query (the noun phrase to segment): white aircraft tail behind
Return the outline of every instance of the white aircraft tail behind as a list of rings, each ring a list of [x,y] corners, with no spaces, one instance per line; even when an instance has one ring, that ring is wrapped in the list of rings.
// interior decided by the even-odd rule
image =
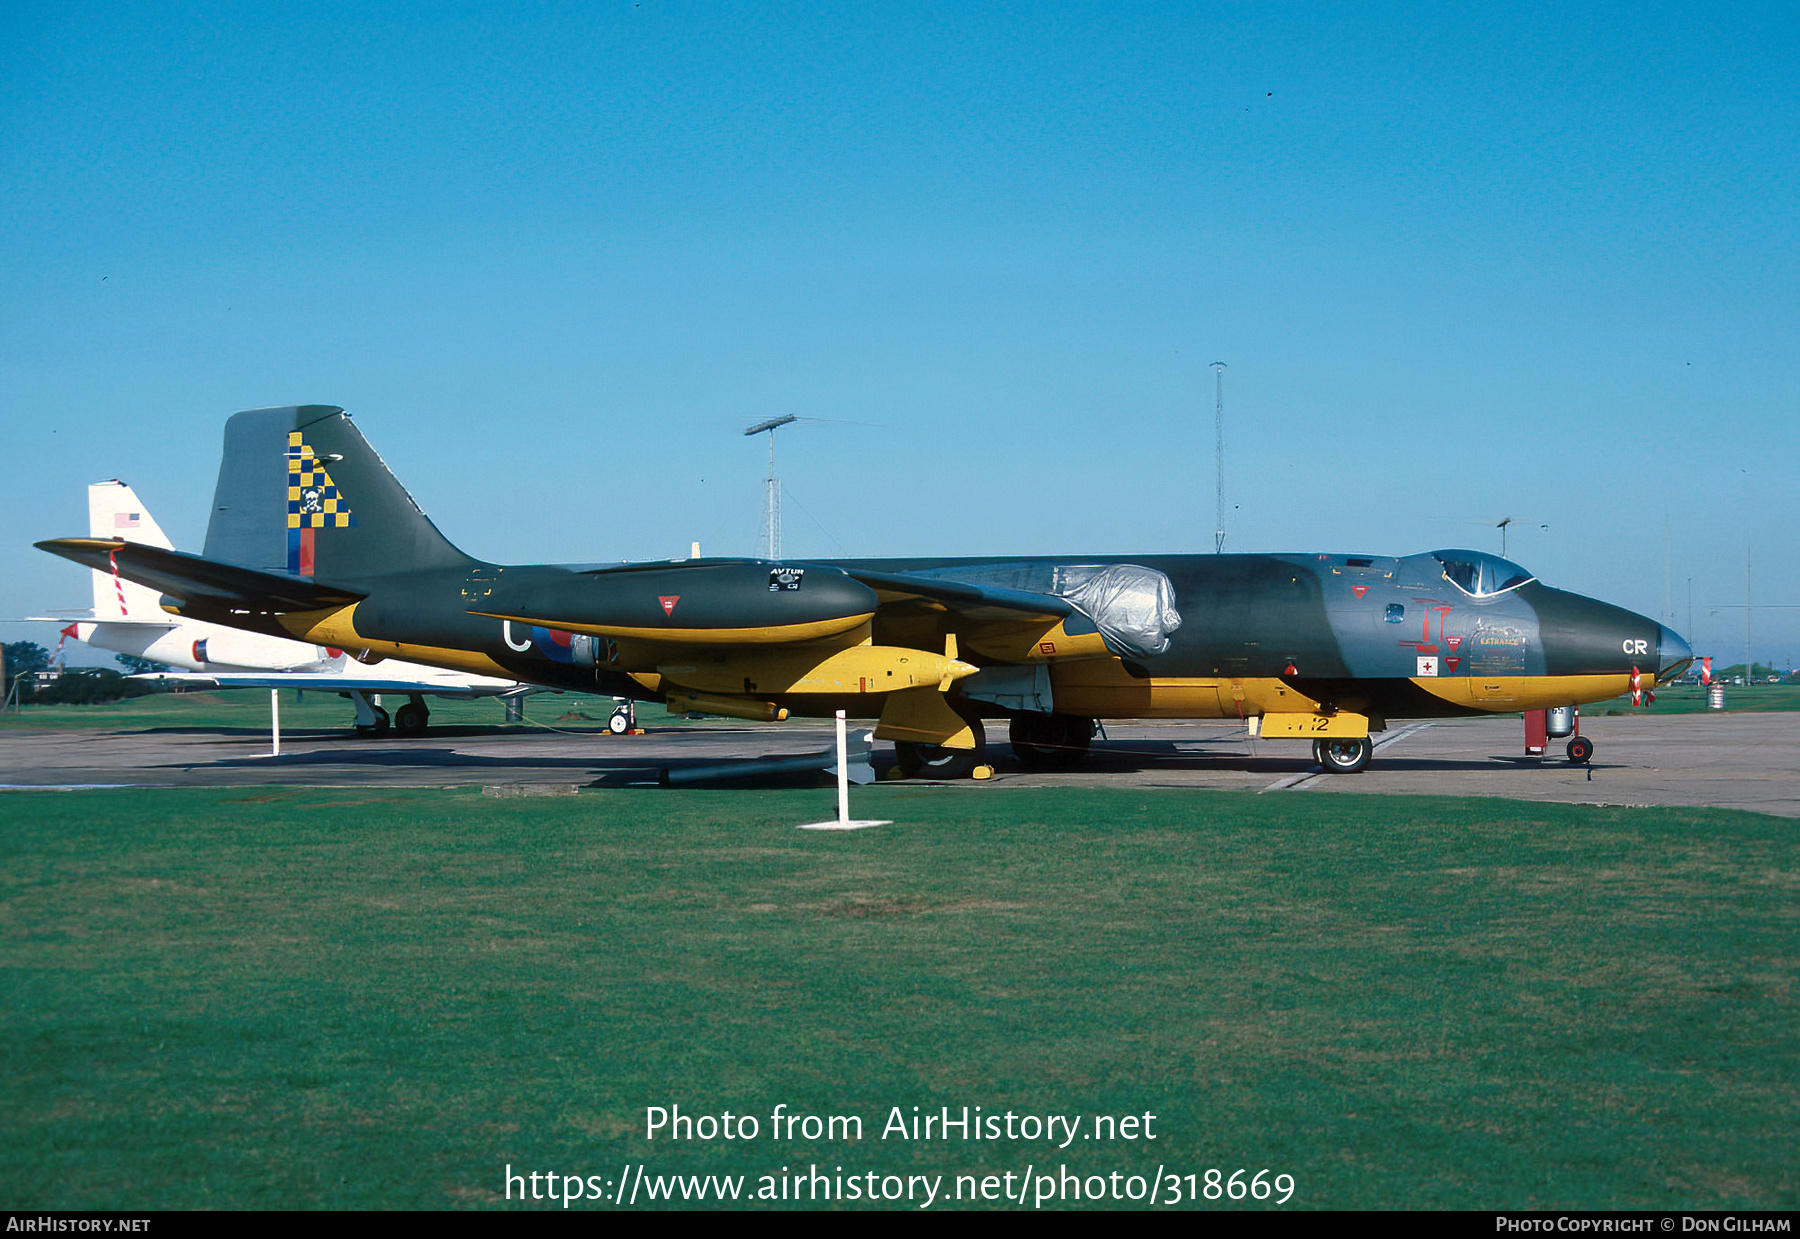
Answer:
[[[167,549],[175,548],[151,515],[145,509],[129,485],[115,479],[89,485],[90,537],[122,540]],[[158,592],[112,573],[92,570],[93,618],[96,622],[172,624],[171,618],[160,609]]]
[[[200,674],[159,674],[154,678],[191,686],[317,689],[348,695],[356,705],[358,731],[368,735],[382,734],[390,720],[375,694],[407,695],[412,701],[394,717],[394,724],[403,734],[422,734],[428,721],[423,695],[465,699],[493,696],[518,698],[539,690],[521,683],[388,659],[377,669],[367,669],[338,650],[173,615],[161,610],[159,592],[110,572],[92,569],[93,615],[74,624],[77,637],[88,644]],[[170,540],[127,483],[114,479],[89,485],[90,535],[175,550]]]

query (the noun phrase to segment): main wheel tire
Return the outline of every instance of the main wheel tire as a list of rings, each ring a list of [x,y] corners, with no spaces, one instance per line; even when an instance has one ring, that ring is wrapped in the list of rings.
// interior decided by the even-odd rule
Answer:
[[[1569,741],[1566,750],[1567,757],[1572,764],[1585,765],[1589,763],[1593,754],[1594,746],[1586,737],[1576,736]]]
[[[1348,774],[1361,772],[1368,766],[1372,757],[1373,746],[1372,739],[1365,737],[1322,739],[1315,742],[1315,755],[1327,773]]]
[[[426,706],[419,702],[410,702],[398,708],[393,717],[393,726],[400,734],[411,737],[424,734],[428,727],[429,712]]]
[[[366,726],[359,725],[355,728],[361,737],[368,738],[375,738],[384,734],[389,730],[391,723],[390,715],[384,707],[372,707],[376,718],[373,724]]]
[[[1012,718],[1009,727],[1009,740],[1015,755],[1023,765],[1038,768],[1067,768],[1079,762],[1087,753],[1092,737],[1093,719],[1055,714],[1019,714]]]
[[[980,720],[968,720],[976,742],[974,748],[966,750],[904,741],[895,741],[895,754],[898,767],[906,777],[921,777],[943,780],[967,778],[985,759],[985,730]]]

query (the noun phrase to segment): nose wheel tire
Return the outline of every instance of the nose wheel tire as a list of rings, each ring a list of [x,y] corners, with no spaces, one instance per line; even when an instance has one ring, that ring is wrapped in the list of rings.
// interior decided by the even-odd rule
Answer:
[[[1566,748],[1567,759],[1573,764],[1580,765],[1587,765],[1591,759],[1594,749],[1592,742],[1585,737],[1577,736],[1570,740]]]
[[[1368,766],[1372,757],[1373,743],[1369,737],[1353,737],[1319,740],[1314,742],[1314,758],[1328,773],[1349,774],[1361,772]]]
[[[967,750],[903,741],[895,741],[896,765],[905,776],[945,780],[969,777],[985,759],[985,734],[981,721],[970,720],[976,747]]]

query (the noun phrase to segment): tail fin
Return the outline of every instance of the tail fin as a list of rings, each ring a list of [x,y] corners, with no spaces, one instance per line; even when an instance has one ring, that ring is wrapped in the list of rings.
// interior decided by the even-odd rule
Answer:
[[[95,539],[116,539],[173,550],[173,545],[127,484],[115,479],[89,485],[90,536]],[[120,577],[116,572],[91,571],[94,620],[112,622],[167,622],[167,616],[159,609],[160,592]]]
[[[299,406],[246,411],[234,415],[226,425],[223,457],[203,557],[251,568],[336,581],[418,569],[471,566],[477,563],[443,537],[356,429],[342,409],[331,406]]]

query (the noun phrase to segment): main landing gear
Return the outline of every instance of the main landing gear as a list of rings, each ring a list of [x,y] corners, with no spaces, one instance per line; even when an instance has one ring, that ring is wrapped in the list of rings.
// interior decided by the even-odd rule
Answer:
[[[1020,764],[1034,769],[1067,769],[1079,763],[1087,754],[1094,729],[1094,719],[1056,714],[1022,713],[1010,718],[1008,740]],[[980,720],[969,720],[977,744],[972,750],[952,749],[941,746],[901,741],[895,743],[896,766],[904,776],[949,779],[967,778],[979,766],[985,764],[985,730]]]
[[[374,738],[384,735],[392,725],[389,713],[371,700],[370,694],[357,690],[352,690],[346,694],[355,708],[354,726],[358,735],[364,738]]]
[[[412,694],[407,703],[399,707],[391,717],[387,710],[370,699],[370,694],[360,691],[352,691],[347,694],[356,709],[354,728],[359,736],[372,739],[384,736],[390,729],[407,738],[425,735],[429,721],[429,710],[421,696]]]
[[[1571,763],[1577,765],[1585,765],[1589,763],[1593,754],[1594,746],[1588,738],[1577,735],[1569,741],[1566,748],[1566,755]]]
[[[895,755],[898,768],[904,776],[949,780],[969,777],[985,759],[985,730],[980,720],[968,720],[976,742],[972,749],[953,749],[942,746],[903,741],[895,741]]]
[[[1017,714],[1010,720],[1009,739],[1015,755],[1023,766],[1044,769],[1064,769],[1074,766],[1087,754],[1093,732],[1093,719],[1056,714],[1033,714]]]
[[[1313,759],[1329,773],[1342,774],[1358,773],[1366,769],[1372,759],[1373,743],[1369,736],[1324,739],[1313,741]]]
[[[406,705],[402,706],[395,712],[393,722],[395,728],[401,735],[412,737],[423,735],[427,729],[429,718],[429,711],[421,697],[413,696]]]

